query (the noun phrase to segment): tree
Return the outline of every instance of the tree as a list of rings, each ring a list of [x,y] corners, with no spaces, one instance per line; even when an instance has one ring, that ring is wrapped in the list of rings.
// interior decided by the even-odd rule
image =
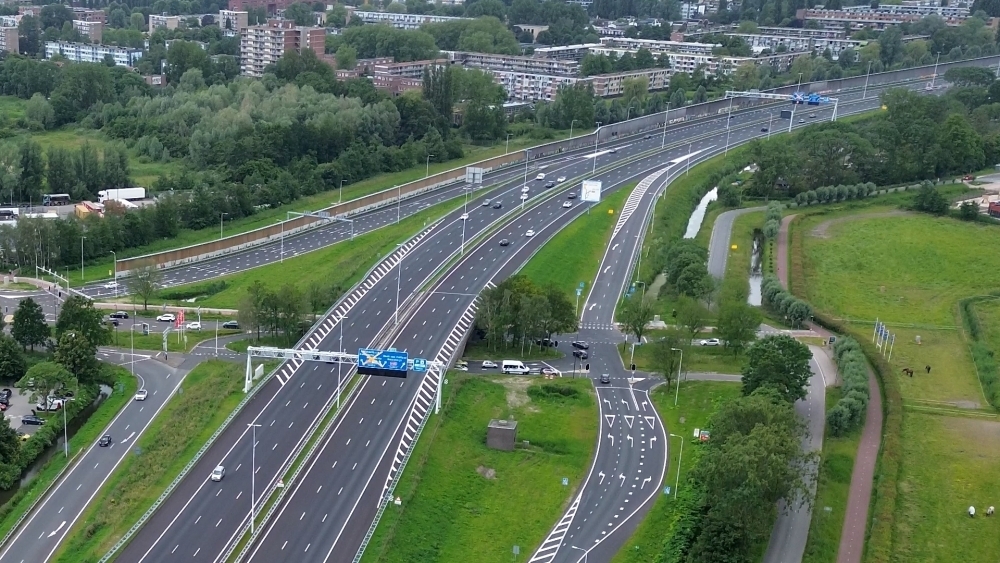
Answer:
[[[69,332],[78,332],[95,346],[110,343],[111,334],[104,324],[104,318],[102,313],[94,308],[93,302],[88,299],[76,295],[68,297],[63,305],[56,323],[55,332],[61,343],[63,335]]]
[[[141,12],[135,12],[130,15],[130,28],[137,31],[141,32],[145,30],[145,18]]]
[[[705,327],[704,310],[695,300],[688,298],[683,298],[679,300],[676,319],[679,325],[689,330],[691,340]]]
[[[937,215],[941,215],[947,212],[948,208],[948,200],[932,185],[928,183],[922,186],[914,200],[914,207],[916,210]]]
[[[682,351],[690,341],[690,339],[685,339],[679,331],[668,331],[662,338],[652,343],[646,345],[651,347],[652,351],[652,361],[653,369],[665,378],[667,385],[671,383],[672,379],[681,367],[680,362],[682,355]]]
[[[283,17],[286,19],[294,20],[296,25],[301,26],[308,26],[315,25],[316,21],[313,15],[311,5],[302,2],[298,2],[288,6],[285,10]]]
[[[51,129],[55,124],[55,113],[51,105],[43,94],[35,92],[27,104],[25,110],[25,115],[29,120],[34,122],[44,129]]]
[[[78,380],[62,365],[55,362],[45,361],[38,363],[31,367],[15,385],[24,394],[30,394],[29,401],[33,403],[42,400],[55,392],[66,390],[75,390]]]
[[[201,48],[196,42],[179,40],[173,42],[167,52],[167,71],[168,81],[172,83],[178,82],[184,73],[193,68],[202,70],[203,75],[208,75],[210,70],[210,60],[207,51]]]
[[[46,178],[49,193],[68,193],[72,195],[77,184],[77,179],[75,175],[72,156],[68,150],[53,145],[48,148],[47,155],[47,163]]]
[[[679,293],[696,299],[705,297],[714,289],[713,280],[708,272],[705,264],[701,262],[697,262],[688,265],[683,268],[678,276],[675,284],[676,288]]]
[[[27,370],[27,366],[22,351],[15,340],[6,336],[0,335],[0,378],[7,380],[18,380],[22,378]]]
[[[635,335],[636,342],[640,342],[648,324],[653,319],[654,313],[652,302],[635,295],[627,299],[621,310],[620,319],[625,328],[627,333]]]
[[[69,331],[62,334],[55,349],[54,360],[75,376],[78,381],[89,383],[97,381],[100,370],[99,364],[96,358],[97,346],[89,341],[82,333],[75,331]],[[32,372],[29,368],[28,375]]]
[[[141,298],[143,303],[143,311],[148,310],[148,301],[154,295],[156,290],[160,287],[162,278],[162,273],[152,261],[141,265],[134,269],[128,281],[128,286],[130,291]]]
[[[744,302],[733,302],[724,304],[721,308],[716,332],[727,348],[733,350],[734,354],[740,354],[750,343],[754,341],[762,319],[760,312]]]
[[[19,48],[20,53],[32,57],[38,55],[41,51],[40,33],[38,19],[30,15],[24,15],[18,24]]]
[[[812,354],[807,346],[786,335],[772,335],[759,340],[747,350],[747,361],[742,371],[743,395],[749,395],[759,388],[765,387],[775,389],[789,404],[806,397],[806,387],[812,374],[809,364]]]
[[[29,347],[33,350],[35,345],[45,344],[50,335],[50,329],[46,323],[42,307],[30,297],[20,302],[14,314],[11,332],[12,337],[25,348]]]
[[[975,221],[979,214],[979,205],[973,201],[967,201],[962,203],[959,209],[959,215],[961,219],[968,221]]]
[[[357,60],[357,50],[349,45],[345,44],[339,47],[336,52],[336,60],[338,68],[350,70],[356,66]]]

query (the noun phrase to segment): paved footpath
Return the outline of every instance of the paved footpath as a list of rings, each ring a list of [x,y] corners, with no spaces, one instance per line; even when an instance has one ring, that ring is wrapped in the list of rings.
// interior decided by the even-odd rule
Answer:
[[[866,419],[852,473],[848,501],[837,559],[837,563],[860,563],[863,555],[868,521],[868,512],[872,494],[874,473],[880,447],[883,416],[880,391],[874,373],[869,369],[869,387],[870,397],[866,414]],[[788,272],[789,266],[788,247],[788,232],[790,222],[794,219],[794,215],[784,217],[777,237],[776,260],[776,273],[783,286],[788,287]],[[830,333],[821,327],[810,324],[811,329],[829,338]]]

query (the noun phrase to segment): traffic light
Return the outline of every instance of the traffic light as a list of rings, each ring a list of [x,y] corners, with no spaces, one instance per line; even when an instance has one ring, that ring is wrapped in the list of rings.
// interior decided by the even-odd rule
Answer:
[[[635,372],[634,371],[636,370],[636,366],[633,362],[631,365],[631,371]]]
[[[588,363],[586,364],[585,365],[585,370],[589,371],[590,369],[590,364]]]

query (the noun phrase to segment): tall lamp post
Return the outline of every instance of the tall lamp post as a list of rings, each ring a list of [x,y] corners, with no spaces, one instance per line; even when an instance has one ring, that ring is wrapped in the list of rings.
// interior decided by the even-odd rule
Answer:
[[[866,79],[863,91],[863,101],[866,97],[866,94],[869,81],[870,77],[871,69],[873,61],[869,61],[868,69],[866,75]]]
[[[575,119],[571,121],[571,134],[570,139],[574,138],[573,137],[573,127],[576,122],[580,120]]]
[[[81,236],[81,281],[85,281],[84,260],[84,241],[86,238],[86,236]]]
[[[338,197],[338,204],[342,202],[342,192],[343,186],[346,180],[342,179],[340,182],[339,192]]]
[[[596,164],[598,147],[599,135],[599,131],[602,124],[602,121],[597,121],[597,128],[595,131],[595,151],[593,159],[594,159],[593,166],[592,174],[596,174]]]
[[[114,260],[114,281],[115,297],[118,298],[117,275],[117,257],[115,251],[109,251],[113,254]]]
[[[626,121],[628,121],[630,117],[630,113],[631,109],[635,109],[635,107],[633,106],[629,106],[627,110],[627,114],[625,122]]]
[[[338,358],[338,376],[337,399],[337,408],[339,412],[340,407],[341,385],[343,357]],[[340,328],[340,339],[339,346],[341,354],[344,352],[343,341],[344,320],[347,319],[347,315],[342,315],[338,321]]]
[[[573,549],[579,550],[584,552],[584,563],[588,563],[587,562],[588,551],[582,548],[575,546],[569,546]]]
[[[671,437],[675,437],[680,439],[681,446],[679,451],[679,455],[677,468],[675,482],[674,493],[675,499],[677,498],[679,483],[679,479],[682,459],[684,439],[682,436],[671,433],[668,435]]]
[[[678,371],[676,384],[675,397],[675,407],[678,403],[679,393],[679,384],[681,375],[681,371],[683,359],[683,350],[678,348],[671,348],[671,351],[676,351],[680,352],[680,359],[678,367]]]
[[[220,212],[220,241],[223,237],[224,223],[224,217],[228,215],[230,213],[224,212]]]
[[[664,121],[663,132],[661,142],[661,149],[665,148],[665,137],[667,129],[669,112],[670,107],[669,106],[669,102],[668,100],[667,107],[665,112]]]
[[[398,311],[400,303],[401,265],[403,257],[403,253],[401,251],[402,244],[397,244],[396,248],[400,253],[397,263],[397,280],[396,303],[394,315],[394,325],[398,325]]]
[[[248,426],[250,426],[252,430],[252,458],[250,471],[251,473],[251,496],[250,519],[251,534],[254,534],[255,521],[255,475],[256,471],[255,462],[256,434],[255,436],[256,428],[262,425],[249,422]]]
[[[401,184],[396,186],[397,188],[397,225],[401,219]]]
[[[506,136],[505,151],[505,155],[509,153],[509,138],[513,135],[509,132]]]
[[[426,165],[425,178],[429,176],[429,160],[430,158],[436,156],[432,154],[428,154],[426,158]]]

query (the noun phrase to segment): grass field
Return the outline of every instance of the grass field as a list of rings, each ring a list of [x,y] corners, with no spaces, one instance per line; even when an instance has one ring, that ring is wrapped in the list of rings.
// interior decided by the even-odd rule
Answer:
[[[743,355],[737,356],[722,347],[698,346],[694,345],[685,348],[682,368],[685,373],[698,372],[713,372],[729,374],[740,374],[744,359]],[[648,345],[635,347],[634,360],[639,371],[652,371],[651,355],[653,346]],[[664,331],[652,330],[645,335],[651,343],[662,336]],[[628,366],[632,350],[627,348],[623,351],[619,345],[618,349],[622,354],[623,362]],[[699,337],[711,338],[711,334],[707,333]]]
[[[982,338],[993,351],[1000,352],[1000,299],[993,299],[995,300],[981,301],[974,305],[974,310],[980,323],[982,334]]]
[[[824,436],[817,490],[803,563],[835,563],[845,518],[850,483],[862,429],[858,428],[843,437],[834,437],[828,430]],[[841,388],[831,387],[826,390],[826,407],[827,413],[841,397]]]
[[[91,415],[70,440],[70,452],[78,452],[93,444],[110,422],[125,405],[129,404],[138,387],[137,380],[126,369],[108,364],[104,364],[104,368],[113,372],[117,382],[112,393]],[[6,534],[16,521],[56,478],[60,471],[65,467],[67,460],[62,454],[52,456],[41,468],[34,479],[26,486],[22,488],[6,503],[0,509],[0,537]],[[120,387],[122,392],[116,391]]]
[[[111,345],[122,348],[129,348],[133,346],[136,350],[157,351],[162,351],[163,334],[152,332],[148,335],[143,335],[138,330],[133,336],[127,331],[118,330],[112,336]],[[168,352],[187,352],[193,349],[198,343],[215,337],[214,324],[205,323],[203,331],[184,331],[183,336],[177,331],[172,331],[168,336]],[[239,333],[241,331],[220,329],[218,333],[219,337],[226,336]]]
[[[52,561],[71,563],[83,561],[97,561],[151,505],[242,399],[244,365],[208,359],[190,372],[182,384],[183,391],[172,398],[138,441],[139,455],[130,455],[125,458],[71,530]]]
[[[735,383],[700,381],[692,381],[681,386],[678,406],[674,407],[674,392],[662,384],[652,392],[652,400],[669,432],[683,437],[688,443],[681,465],[680,482],[683,488],[687,472],[691,467],[694,456],[688,456],[694,443],[687,438],[692,435],[693,429],[704,427],[719,401],[740,396],[740,385]],[[674,517],[674,498],[660,495],[656,499],[650,511],[629,540],[611,562],[615,563],[648,563],[657,561]],[[676,461],[680,446],[678,438],[670,438],[668,452],[670,460],[664,484],[673,488],[676,480]]]
[[[953,326],[957,324],[954,306],[960,298],[984,293],[997,288],[996,272],[1000,269],[1000,253],[984,251],[983,242],[995,239],[998,232],[994,226],[915,214],[887,217],[883,214],[892,210],[875,208],[869,212],[854,215],[834,214],[804,219],[796,228],[803,229],[806,284],[809,300],[815,307],[855,319],[873,320],[877,317],[888,322]]]
[[[224,290],[197,300],[198,305],[208,308],[237,308],[248,287],[258,280],[275,292],[288,283],[294,285],[304,292],[315,282],[327,288],[336,283],[345,290],[353,285],[372,265],[395,249],[395,245],[409,239],[428,224],[456,207],[456,201],[447,201],[427,208],[397,224],[390,225],[356,237],[353,241],[345,241],[279,262],[188,286],[193,292],[224,280],[227,286]]]
[[[479,563],[509,563],[513,544],[521,546],[521,562],[542,540],[574,494],[585,475],[596,440],[597,407],[590,380],[560,380],[555,382],[517,377],[473,377],[451,373],[442,416],[431,418],[394,493],[402,498],[402,507],[388,506],[362,561],[369,563],[475,561]],[[488,449],[485,445],[486,425],[493,418],[518,420],[518,440],[526,440],[532,445],[510,452]],[[548,385],[570,390],[571,396],[541,392]],[[564,477],[569,479],[569,487],[560,483]]]
[[[626,199],[637,184],[633,183],[620,188],[593,208],[590,213],[579,217],[563,229],[541,248],[519,272],[541,286],[554,285],[563,291],[573,302],[576,298],[575,291],[581,281],[585,283],[584,296],[590,290],[607,247],[607,243]]]
[[[22,99],[14,96],[0,96],[0,114],[3,118],[15,120],[25,115],[27,100]]]

